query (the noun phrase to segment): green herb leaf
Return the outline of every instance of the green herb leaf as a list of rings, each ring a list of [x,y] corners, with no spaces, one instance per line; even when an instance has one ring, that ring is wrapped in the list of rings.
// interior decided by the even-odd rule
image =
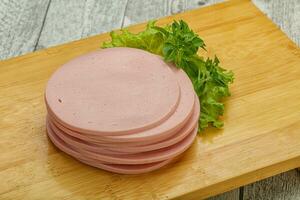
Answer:
[[[173,62],[178,68],[182,68],[187,74],[193,83],[194,89],[199,98],[201,106],[201,112],[199,122],[199,128],[202,130],[210,125],[219,128],[223,126],[223,122],[219,118],[224,112],[224,104],[220,101],[225,97],[230,96],[229,88],[229,84],[233,82],[233,72],[225,70],[219,66],[219,60],[216,56],[213,60],[209,58],[205,59],[197,55],[199,48],[206,50],[204,41],[195,33],[190,29],[187,23],[182,20],[179,21],[175,21],[170,25],[163,27],[156,26],[154,21],[149,22],[145,30],[137,34],[131,33],[127,30],[122,30],[122,33],[111,32],[112,41],[103,43],[103,48],[120,47],[128,47],[142,49],[158,55],[162,56],[166,62]]]

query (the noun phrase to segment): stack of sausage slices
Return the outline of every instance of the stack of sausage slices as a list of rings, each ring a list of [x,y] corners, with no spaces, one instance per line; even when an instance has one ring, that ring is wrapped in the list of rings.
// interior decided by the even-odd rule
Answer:
[[[61,150],[80,161],[89,165],[109,171],[124,174],[136,174],[148,172],[159,168],[171,162],[185,151],[193,142],[197,133],[200,108],[198,98],[195,94],[192,83],[184,71],[166,63],[163,59],[158,56],[142,50],[130,48],[108,48],[110,49],[99,50],[76,58],[65,64],[54,73],[48,82],[45,93],[45,100],[48,113],[47,118],[47,133],[52,142]]]

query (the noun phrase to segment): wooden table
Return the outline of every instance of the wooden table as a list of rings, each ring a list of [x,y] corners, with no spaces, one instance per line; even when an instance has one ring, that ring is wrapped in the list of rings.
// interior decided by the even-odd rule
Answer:
[[[146,2],[150,4],[145,6],[145,2],[121,2],[118,4],[114,3],[110,5],[110,2],[102,2],[104,6],[96,6],[89,2],[85,3],[81,2],[74,7],[75,4],[71,3],[62,6],[59,2],[37,1],[32,3],[12,5],[4,2],[1,8],[6,6],[12,10],[7,9],[4,15],[9,23],[16,22],[13,33],[6,31],[1,31],[5,34],[0,39],[2,44],[0,48],[2,58],[11,56],[53,45],[66,41],[76,39],[106,30],[126,25],[132,23],[178,12],[187,9],[193,8],[198,2],[194,1],[180,2],[175,1],[166,3],[156,2]],[[277,178],[269,179],[261,183],[255,184],[245,187],[244,192],[244,198],[264,199],[271,198],[275,194],[277,199],[280,195],[288,195],[294,199],[299,197],[299,188],[289,186],[300,184],[295,171],[292,171],[287,174],[282,175]],[[287,4],[278,2],[266,4],[260,1],[255,2],[272,15],[272,11],[276,10],[282,15],[273,15],[274,21],[278,20],[283,28],[288,27],[291,29],[286,29],[287,33],[299,43],[299,32],[296,32],[294,26],[298,27],[296,19],[298,15],[295,10],[299,5],[294,2],[294,4]],[[276,183],[270,184],[270,182],[280,181],[282,178],[286,179],[284,186],[277,189],[289,188],[289,192],[285,191],[276,194]],[[240,194],[238,190],[236,190],[218,198],[222,198],[237,199]],[[110,16],[113,9],[116,13],[125,12],[125,16]],[[65,7],[73,9],[70,15],[66,15],[64,11]],[[26,20],[21,20],[13,14],[20,13]],[[268,188],[272,188],[259,193],[260,188]],[[90,19],[91,16],[96,16],[100,13],[103,13],[97,18]],[[6,20],[2,20],[3,27],[7,26]],[[143,10],[136,10],[137,7],[149,9]],[[18,36],[17,40],[13,37],[14,33]],[[283,16],[287,20],[279,21]],[[286,12],[283,8],[289,8]],[[40,17],[43,13],[45,18]],[[71,20],[73,23],[66,23]],[[101,23],[101,27],[96,26]],[[284,23],[290,23],[288,26]],[[84,6],[85,10],[81,11]],[[31,21],[34,17],[36,20]]]

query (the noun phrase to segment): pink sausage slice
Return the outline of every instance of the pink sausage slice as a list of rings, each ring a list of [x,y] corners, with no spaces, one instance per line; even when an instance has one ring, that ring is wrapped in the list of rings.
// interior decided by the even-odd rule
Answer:
[[[134,143],[134,146],[128,146],[128,143],[117,144],[113,143],[109,146],[98,145],[81,140],[75,137],[69,135],[60,130],[50,121],[50,125],[53,130],[56,134],[59,137],[71,146],[84,149],[88,151],[97,152],[103,154],[120,154],[137,153],[156,150],[170,146],[180,141],[186,137],[186,135],[190,133],[195,127],[197,123],[199,116],[200,108],[199,101],[196,102],[193,114],[188,121],[185,126],[174,135],[160,142],[152,144],[146,145],[141,146],[140,143]]]
[[[157,163],[146,164],[142,165],[119,165],[109,164],[105,164],[94,162],[90,162],[86,160],[78,159],[80,161],[88,165],[98,168],[108,171],[121,174],[138,174],[150,172],[160,168],[172,162],[173,159],[168,160]]]
[[[49,115],[52,119],[53,123],[62,130],[66,133],[74,137],[91,142],[96,144],[99,143],[105,145],[105,143],[137,143],[137,142],[141,145],[158,142],[163,140],[171,136],[175,133],[179,131],[186,123],[192,114],[195,101],[198,101],[198,99],[195,95],[191,81],[183,71],[172,67],[177,79],[181,89],[181,97],[178,106],[173,115],[172,115],[164,122],[157,126],[150,129],[146,130],[133,134],[118,136],[92,136],[85,133],[71,130],[65,127],[53,117],[51,110],[49,110]]]
[[[112,172],[122,174],[138,174],[150,172],[163,167],[174,162],[178,160],[182,156],[179,156],[174,158],[160,162],[156,163],[145,164],[141,165],[124,165],[108,164],[104,164],[93,161],[77,159],[84,163],[92,166]]]
[[[87,158],[93,159],[97,160],[101,162],[105,162],[113,164],[145,164],[150,163],[157,162],[169,159],[177,156],[186,150],[192,143],[197,133],[198,127],[192,131],[188,136],[181,141],[180,142],[168,147],[161,149],[153,151],[128,155],[108,155],[97,153],[92,152],[81,149],[76,149],[81,155]],[[54,132],[51,133],[55,134]]]
[[[172,115],[177,107],[180,97],[180,91],[178,83],[174,74],[170,68],[162,59],[155,55],[142,50],[130,48],[112,48],[108,49],[100,50],[76,58],[65,64],[54,73],[47,84],[45,95],[45,100],[54,117],[67,128],[81,132],[102,136],[109,135],[121,135],[134,133],[154,127],[162,123]]]
[[[55,136],[56,135],[52,133],[51,127],[47,126],[47,132],[50,139],[55,145],[57,147],[62,151],[68,154],[73,157],[74,157],[81,162],[91,166],[99,168],[108,171],[123,174],[137,174],[149,172],[155,170],[164,166],[170,163],[173,159],[167,160],[160,162],[141,165],[118,165],[105,163],[101,163],[98,161],[91,159],[84,158],[81,154],[66,146],[65,145],[62,140],[61,140]]]
[[[90,144],[84,141],[66,134],[61,130],[55,126],[51,120],[47,116],[47,124],[55,134],[55,135],[67,144],[75,149],[80,149],[80,148],[97,153],[105,154],[110,155],[120,155],[129,154],[126,152],[122,152],[118,151],[118,152],[111,150],[109,148],[102,146],[97,146],[93,144]]]
[[[198,122],[200,111],[200,105],[198,100],[196,100],[196,102],[193,114],[183,128],[181,129],[175,134],[164,140],[156,143],[147,144],[142,146],[139,142],[135,143],[134,142],[134,146],[128,146],[128,143],[124,143],[124,147],[123,149],[123,145],[118,144],[114,147],[113,148],[105,147],[109,150],[115,151],[116,152],[120,151],[130,153],[144,152],[151,151],[167,147],[177,143],[185,138],[192,130],[197,129],[198,129]]]
[[[146,140],[154,142],[156,141],[160,141],[169,137],[173,134],[180,130],[186,123],[192,114],[195,103],[199,99],[195,94],[193,86],[190,80],[184,71],[173,66],[174,65],[169,65],[173,71],[177,79],[181,89],[181,97],[178,106],[173,115],[160,125],[144,131],[139,132],[134,134],[118,136],[109,136],[100,138],[105,141],[114,142],[141,142]]]

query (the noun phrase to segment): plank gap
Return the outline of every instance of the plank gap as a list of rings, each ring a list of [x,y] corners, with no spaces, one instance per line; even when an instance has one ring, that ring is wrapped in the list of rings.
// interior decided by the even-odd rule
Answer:
[[[48,3],[45,13],[42,23],[40,31],[38,35],[38,37],[36,43],[34,47],[34,50],[32,51],[36,51],[38,46],[39,41],[44,27],[46,19],[50,5],[52,0],[49,0]]]

